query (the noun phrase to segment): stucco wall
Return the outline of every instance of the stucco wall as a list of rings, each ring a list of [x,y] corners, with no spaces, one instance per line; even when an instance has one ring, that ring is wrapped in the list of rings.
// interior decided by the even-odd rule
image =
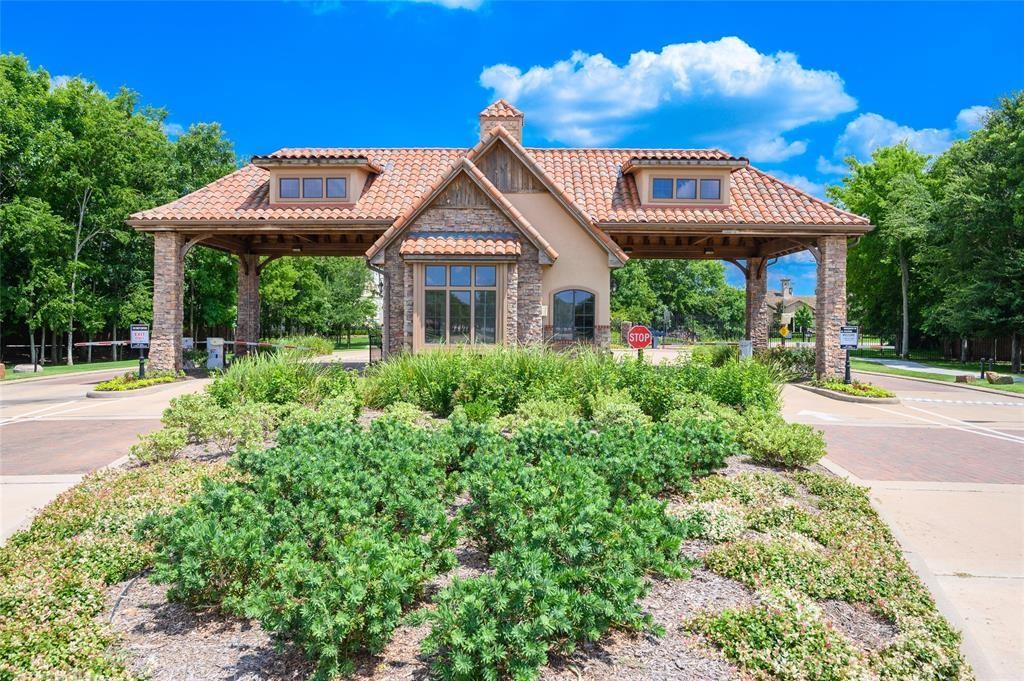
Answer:
[[[548,306],[549,315],[544,320],[544,325],[551,324],[552,297],[555,292],[568,288],[581,288],[596,293],[595,325],[602,326],[610,324],[610,270],[607,251],[588,234],[551,195],[546,193],[515,193],[505,194],[508,199],[558,252],[559,256],[551,266],[543,268],[542,275],[541,295],[544,305]]]

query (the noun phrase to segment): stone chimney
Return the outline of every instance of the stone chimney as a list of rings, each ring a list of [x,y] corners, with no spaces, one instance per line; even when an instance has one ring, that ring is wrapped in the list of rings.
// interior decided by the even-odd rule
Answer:
[[[792,288],[791,278],[783,277],[780,281],[782,297],[785,299],[791,297],[793,293]]]
[[[480,135],[481,139],[493,128],[499,125],[503,127],[522,144],[524,114],[504,99],[499,99],[482,111],[479,116],[480,126]]]

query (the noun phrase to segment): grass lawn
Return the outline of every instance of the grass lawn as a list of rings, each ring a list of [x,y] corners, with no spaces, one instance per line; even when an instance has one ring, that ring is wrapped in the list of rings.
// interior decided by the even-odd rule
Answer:
[[[955,382],[955,376],[899,369],[871,362],[861,361],[851,358],[851,370],[867,371],[878,373],[949,382]],[[978,387],[992,388],[1006,392],[1024,394],[1024,384],[1018,383],[1010,385],[996,385],[990,384],[986,381],[978,381]],[[965,374],[970,373],[976,377],[976,373],[965,370]],[[971,388],[971,384],[959,384]],[[933,362],[928,363],[935,366]]]
[[[343,338],[335,341],[335,350],[347,350],[368,348],[369,344],[369,337],[365,335],[359,335],[353,334],[349,343],[346,338]]]
[[[122,369],[134,368],[138,366],[138,358],[128,360],[108,361],[76,364],[72,366],[62,365],[46,365],[41,372],[31,373],[13,373],[13,364],[6,364],[7,371],[4,380],[8,381],[34,377],[84,372],[88,371]]]

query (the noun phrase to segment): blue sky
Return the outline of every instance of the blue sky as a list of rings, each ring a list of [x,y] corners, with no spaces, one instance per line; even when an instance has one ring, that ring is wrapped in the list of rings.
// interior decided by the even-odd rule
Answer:
[[[668,146],[717,146],[749,157],[752,163],[814,193],[838,179],[837,166],[845,154],[865,157],[873,147],[905,139],[924,152],[937,153],[970,131],[999,95],[1024,87],[1024,5],[1017,3],[704,3],[520,3],[485,0],[445,0],[440,2],[68,3],[3,2],[0,48],[22,54],[55,76],[83,76],[111,93],[123,84],[140,92],[144,103],[166,108],[171,132],[195,122],[221,122],[240,154],[266,153],[283,146],[468,146],[475,141],[477,112],[498,95],[507,97],[525,111],[527,145]],[[793,256],[773,266],[771,280],[791,275],[798,293],[813,292],[814,268],[806,256]],[[730,280],[739,283],[738,271],[729,267]]]

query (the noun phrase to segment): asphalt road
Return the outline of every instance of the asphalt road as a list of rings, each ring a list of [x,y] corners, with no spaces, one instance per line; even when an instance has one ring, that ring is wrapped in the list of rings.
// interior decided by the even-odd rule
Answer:
[[[0,541],[4,540],[27,520],[34,511],[80,480],[83,475],[108,465],[125,456],[141,434],[160,428],[160,415],[173,397],[201,389],[207,380],[193,380],[172,384],[153,392],[115,399],[86,399],[86,393],[101,381],[124,372],[120,370],[65,375],[37,380],[28,379],[0,384],[0,536]]]
[[[788,385],[784,390],[784,414],[789,420],[810,424],[824,432],[829,451],[824,463],[833,471],[869,488],[874,506],[894,532],[912,566],[920,573],[946,616],[965,633],[964,652],[975,667],[979,679],[1019,680],[1024,666],[1024,399],[956,387],[958,386],[855,373],[855,377],[895,391],[900,399],[900,404],[868,404],[841,402]]]

